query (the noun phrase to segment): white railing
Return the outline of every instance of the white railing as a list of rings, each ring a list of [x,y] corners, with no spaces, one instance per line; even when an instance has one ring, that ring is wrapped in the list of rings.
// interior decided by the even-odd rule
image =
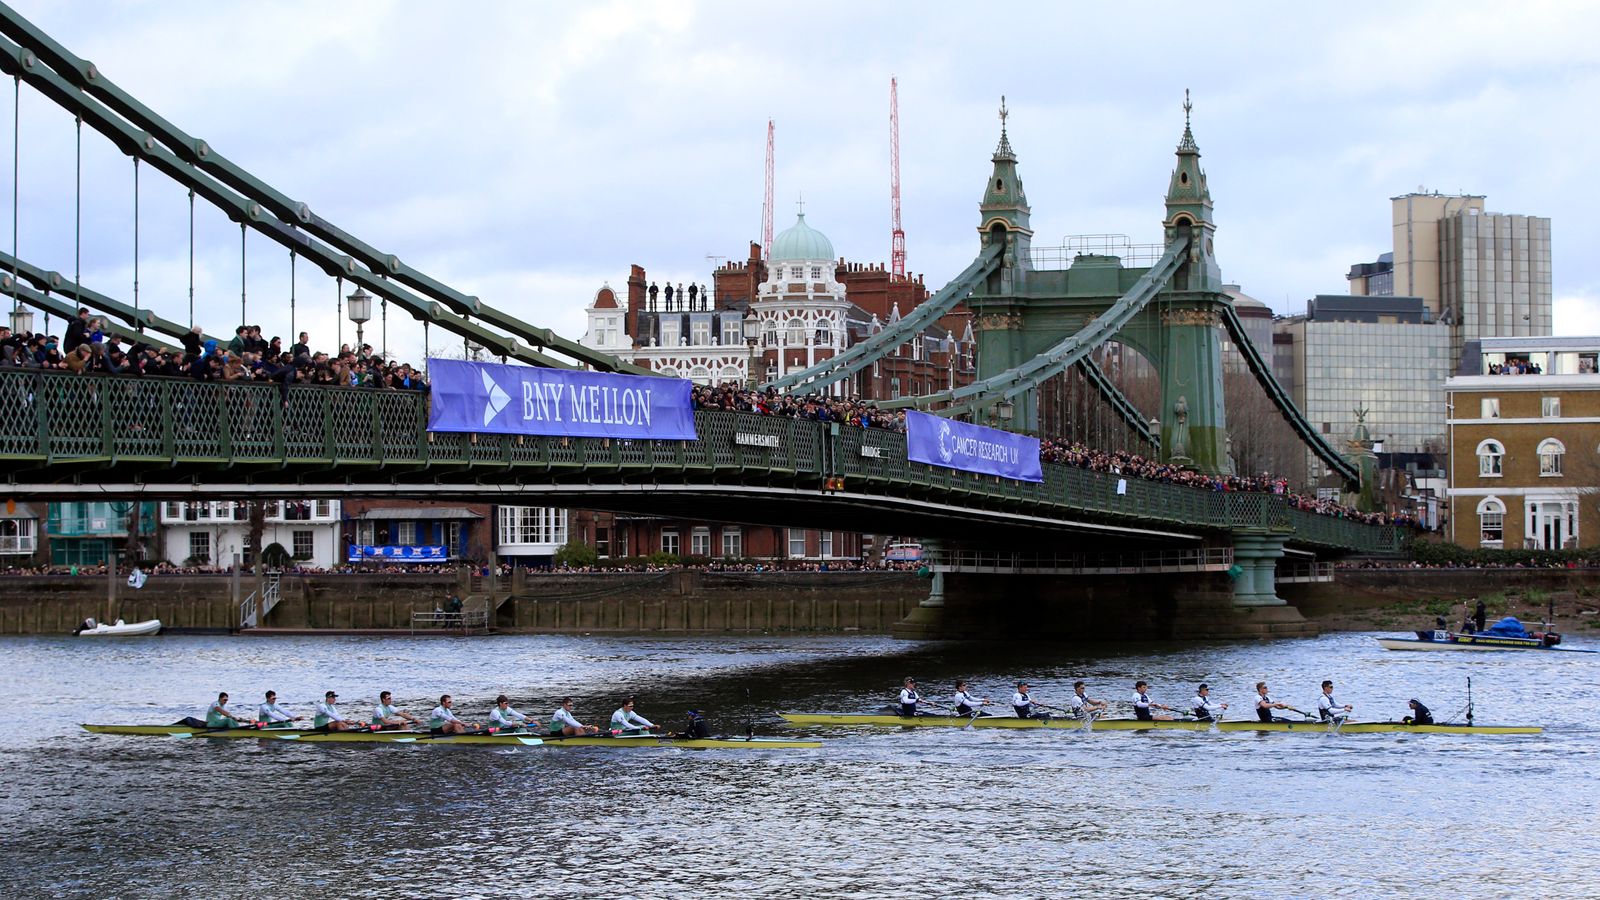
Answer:
[[[282,574],[274,572],[267,574],[261,593],[260,603],[254,591],[241,602],[240,611],[241,628],[256,628],[278,603],[281,599],[280,582]]]
[[[1335,567],[1332,562],[1279,562],[1276,568],[1276,582],[1284,583],[1333,582]]]

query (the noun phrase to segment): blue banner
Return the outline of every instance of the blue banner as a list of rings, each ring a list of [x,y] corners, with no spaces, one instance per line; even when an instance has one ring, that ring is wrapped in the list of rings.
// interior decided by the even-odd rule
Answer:
[[[697,440],[691,395],[692,385],[688,380],[543,368],[431,358],[428,370],[432,386],[429,431],[680,440]]]
[[[441,563],[450,561],[446,546],[441,545],[413,546],[381,545],[350,545],[348,553],[348,561],[353,563],[366,562],[429,563]]]
[[[907,409],[906,415],[908,459],[915,462],[1030,482],[1043,482],[1039,440],[1035,438],[919,412]]]

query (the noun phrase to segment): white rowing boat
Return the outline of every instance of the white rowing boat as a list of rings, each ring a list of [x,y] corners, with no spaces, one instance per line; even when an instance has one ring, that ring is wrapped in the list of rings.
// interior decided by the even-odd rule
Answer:
[[[129,624],[118,618],[114,624],[96,623],[91,618],[76,632],[78,636],[110,637],[155,635],[162,629],[162,623],[158,618]]]

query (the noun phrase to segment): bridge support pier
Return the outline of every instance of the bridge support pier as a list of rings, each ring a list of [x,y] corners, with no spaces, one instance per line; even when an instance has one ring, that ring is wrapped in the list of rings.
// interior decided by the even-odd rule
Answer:
[[[1233,582],[1233,605],[1239,607],[1270,607],[1287,605],[1285,601],[1277,596],[1275,576],[1277,560],[1284,555],[1285,535],[1268,532],[1235,532],[1233,537],[1234,565],[1239,571]]]

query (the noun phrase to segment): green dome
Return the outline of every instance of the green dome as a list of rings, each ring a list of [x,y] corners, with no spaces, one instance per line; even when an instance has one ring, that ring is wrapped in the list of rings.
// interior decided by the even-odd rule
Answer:
[[[811,228],[806,224],[803,213],[799,213],[796,224],[780,233],[774,240],[769,257],[774,263],[795,260],[822,260],[831,261],[835,259],[832,244],[824,234]]]

